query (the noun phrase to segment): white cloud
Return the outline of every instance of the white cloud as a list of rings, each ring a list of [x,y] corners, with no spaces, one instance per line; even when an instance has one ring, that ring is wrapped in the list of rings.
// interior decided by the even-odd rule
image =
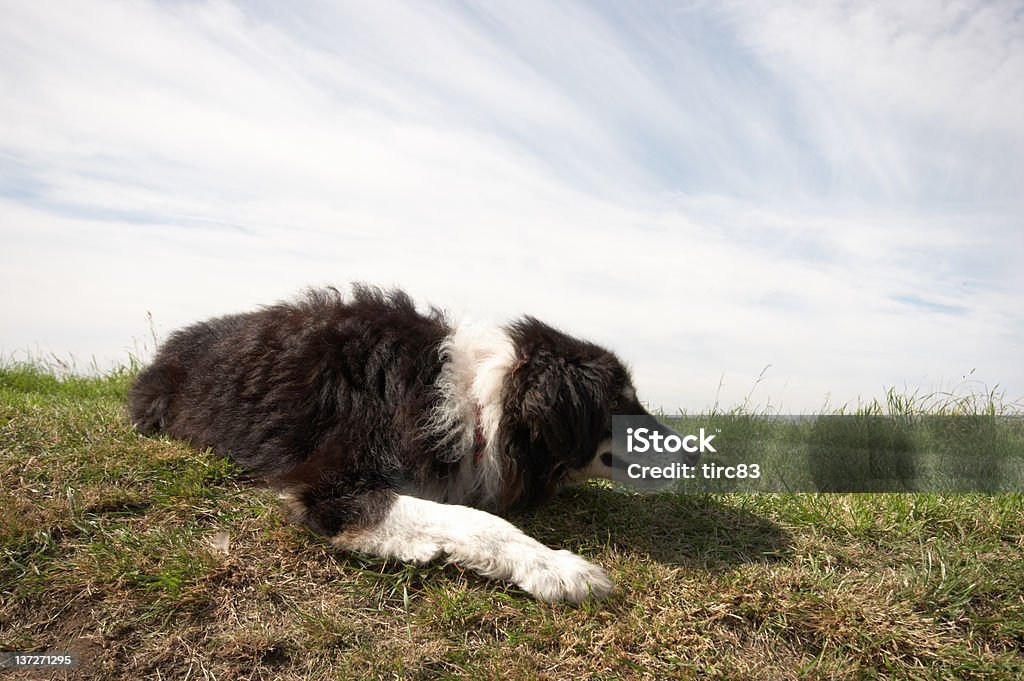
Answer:
[[[524,3],[465,6],[414,3],[242,5],[227,3],[76,3],[4,3],[0,37],[0,239],[0,287],[9,292],[0,326],[0,351],[46,345],[57,351],[117,358],[146,332],[147,309],[164,332],[201,317],[277,300],[308,284],[357,280],[402,285],[421,300],[498,321],[526,311],[612,345],[634,366],[642,394],[665,408],[709,406],[725,374],[720,401],[728,405],[747,395],[765,364],[773,364],[753,398],[797,410],[878,393],[883,384],[938,386],[967,372],[1024,394],[1019,355],[1024,321],[1015,304],[1023,291],[1020,212],[1009,191],[1024,134],[1015,113],[1021,99],[1019,24],[996,9],[958,15],[871,5],[851,19],[839,5],[818,5],[802,14],[786,4],[673,8]]]
[[[1019,48],[1024,36],[1024,17],[1017,2],[939,2],[918,1],[893,3],[870,0],[855,3],[832,1],[809,4],[794,2],[754,2],[729,3],[728,15],[735,21],[741,39],[766,56],[766,62],[779,71],[816,82],[840,99],[855,101],[884,112],[932,117],[955,128],[967,127],[977,132],[1003,131],[1020,140],[1024,135],[1024,101],[1021,97],[1024,60]]]
[[[979,198],[1019,203],[1016,178],[1024,169],[1024,28],[1024,18],[1016,1],[888,2],[869,0],[853,3],[830,0],[815,3],[742,1],[716,6],[736,33],[737,39],[790,88],[838,182],[868,182],[886,197],[967,200]]]

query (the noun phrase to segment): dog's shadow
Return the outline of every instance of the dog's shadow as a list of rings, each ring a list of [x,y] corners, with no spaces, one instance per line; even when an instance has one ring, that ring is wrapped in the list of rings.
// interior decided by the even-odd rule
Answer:
[[[533,513],[516,516],[511,519],[539,540],[549,545],[576,548],[607,546],[625,553],[643,554],[660,563],[707,570],[725,569],[742,563],[779,561],[791,554],[791,536],[775,523],[746,510],[723,503],[708,495],[660,494],[633,494],[591,486],[568,489]]]

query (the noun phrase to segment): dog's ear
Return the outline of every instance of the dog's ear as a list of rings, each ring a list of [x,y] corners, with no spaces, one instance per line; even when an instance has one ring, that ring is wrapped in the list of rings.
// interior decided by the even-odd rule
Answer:
[[[545,484],[559,479],[558,473],[585,466],[610,428],[610,397],[616,371],[622,368],[614,355],[603,348],[568,335],[528,315],[506,327],[516,349],[518,361],[509,377],[505,401],[507,420],[503,431],[508,439],[507,450],[516,454],[508,457],[508,478],[523,481],[527,471],[534,479],[532,487],[538,487],[541,477],[547,478]],[[531,483],[524,482],[526,497],[531,495]]]
[[[543,448],[558,463],[574,466],[582,465],[593,456],[604,433],[604,423],[608,415],[605,397],[606,369],[593,362],[573,362],[560,358],[553,358],[542,366],[534,368],[522,397],[521,417],[529,429],[533,446]]]

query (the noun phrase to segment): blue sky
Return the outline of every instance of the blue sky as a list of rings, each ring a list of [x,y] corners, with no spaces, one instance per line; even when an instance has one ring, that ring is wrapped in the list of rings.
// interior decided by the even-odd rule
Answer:
[[[1024,396],[1024,200],[1024,11],[1018,3],[857,2],[434,3],[255,2],[12,2],[0,1],[0,165],[0,351],[7,355],[55,353],[106,366],[147,345],[149,312],[160,335],[192,320],[286,298],[306,285],[360,280],[403,287],[421,302],[442,305],[456,315],[501,322],[526,312],[613,347],[633,366],[641,397],[668,410],[751,401],[796,412],[877,397],[886,385],[923,391],[1004,387],[1010,400]]]

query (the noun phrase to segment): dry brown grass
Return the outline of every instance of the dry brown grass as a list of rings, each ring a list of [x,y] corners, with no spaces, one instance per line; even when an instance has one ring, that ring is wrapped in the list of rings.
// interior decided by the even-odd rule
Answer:
[[[752,678],[1019,678],[1024,675],[1024,506],[1020,495],[986,496],[888,495],[630,496],[597,486],[570,491],[536,515],[516,520],[541,541],[580,552],[610,569],[618,589],[609,601],[576,608],[538,604],[516,589],[462,573],[457,566],[416,568],[364,559],[338,552],[307,532],[285,523],[273,497],[221,460],[174,442],[139,438],[122,415],[127,375],[60,382],[31,369],[14,368],[0,375],[0,650],[72,650],[82,663],[68,678],[110,679],[529,678]],[[46,673],[8,672],[9,678],[47,678]]]

